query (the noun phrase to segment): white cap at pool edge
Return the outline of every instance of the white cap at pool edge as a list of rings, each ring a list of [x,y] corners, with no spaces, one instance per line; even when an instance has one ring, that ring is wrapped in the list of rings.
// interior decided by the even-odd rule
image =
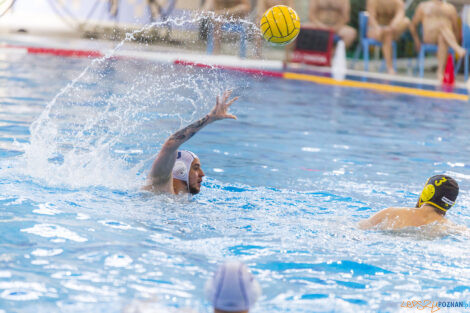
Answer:
[[[241,262],[232,260],[234,261],[228,261],[221,265],[215,273],[213,277],[207,281],[205,290],[207,299],[209,300],[216,309],[230,312],[237,311],[247,311],[254,304],[261,294],[261,289],[259,284],[254,277],[249,271],[247,267]]]

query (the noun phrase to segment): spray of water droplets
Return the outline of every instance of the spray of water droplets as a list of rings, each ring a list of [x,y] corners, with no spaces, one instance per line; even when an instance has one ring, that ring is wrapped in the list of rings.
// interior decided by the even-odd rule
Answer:
[[[128,33],[120,43],[103,57],[92,60],[80,74],[63,88],[48,104],[40,116],[31,126],[31,134],[30,143],[24,148],[25,174],[38,179],[44,180],[49,184],[82,187],[99,185],[114,188],[131,188],[140,184],[146,168],[165,138],[175,130],[207,113],[213,105],[216,96],[227,89],[233,89],[242,95],[247,82],[232,75],[212,69],[203,69],[186,68],[177,65],[159,64],[139,60],[114,58],[115,53],[126,45],[132,43],[136,36],[153,28],[167,25],[182,26],[189,24],[197,24],[208,16],[201,14],[191,20],[180,18],[150,24],[139,30]],[[210,18],[224,22],[234,22],[214,15]],[[256,30],[252,23],[241,20],[249,29]]]

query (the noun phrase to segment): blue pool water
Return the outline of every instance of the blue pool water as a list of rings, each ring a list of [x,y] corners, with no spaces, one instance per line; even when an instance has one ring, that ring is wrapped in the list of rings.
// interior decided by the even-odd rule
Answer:
[[[470,111],[467,103],[316,85],[303,82],[245,76],[231,73],[133,61],[69,59],[46,56],[0,55],[0,312],[128,312],[140,306],[142,312],[171,312],[178,307],[208,313],[210,305],[204,300],[204,283],[220,262],[228,258],[240,258],[254,271],[264,291],[253,312],[412,312],[399,306],[406,300],[470,301],[470,251],[467,237],[453,234],[437,234],[430,228],[394,232],[360,231],[356,222],[387,206],[413,206],[427,176],[444,172],[456,178],[462,188],[457,204],[448,214],[450,220],[470,227],[469,201],[470,173],[468,135],[470,131]],[[226,120],[208,126],[183,146],[199,155],[206,175],[201,194],[189,200],[151,195],[140,190],[153,158],[166,137],[180,127],[203,116],[212,107],[216,95],[231,87],[241,99],[232,106],[238,121]]]

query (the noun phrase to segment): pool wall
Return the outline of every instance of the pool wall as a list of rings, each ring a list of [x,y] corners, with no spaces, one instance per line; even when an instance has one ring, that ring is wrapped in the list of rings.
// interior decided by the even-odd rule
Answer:
[[[270,60],[254,60],[242,59],[232,56],[220,56],[174,52],[170,53],[166,52],[146,51],[98,49],[79,49],[67,48],[56,45],[52,46],[36,46],[17,44],[5,44],[0,46],[0,53],[37,54],[46,54],[65,57],[76,57],[97,58],[102,57],[142,59],[162,63],[167,63],[185,66],[202,67],[208,67],[245,73],[251,75],[277,77],[290,80],[305,81],[325,85],[332,85],[350,88],[360,88],[382,93],[397,93],[431,98],[463,101],[468,102],[469,96],[464,84],[458,84],[446,87],[437,85],[431,80],[398,77],[382,74],[371,74],[364,72],[350,70],[346,80],[340,81],[333,79],[328,71],[316,68],[284,68],[282,61]]]

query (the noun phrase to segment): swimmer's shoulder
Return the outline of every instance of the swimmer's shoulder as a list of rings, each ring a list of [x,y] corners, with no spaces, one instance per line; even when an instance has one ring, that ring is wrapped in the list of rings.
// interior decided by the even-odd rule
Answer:
[[[393,217],[402,215],[410,213],[412,213],[413,210],[415,210],[415,208],[403,207],[389,207],[387,208],[382,210],[377,213],[377,214],[381,214],[378,216],[387,217]]]
[[[172,179],[163,183],[161,183],[155,180],[155,179],[150,178],[146,180],[145,184],[142,188],[142,190],[148,191],[157,194],[175,194],[174,190],[173,185]]]
[[[361,229],[369,229],[374,227],[381,223],[390,213],[390,209],[393,209],[391,208],[386,208],[376,213],[369,218],[360,222],[359,221],[358,227]]]
[[[392,207],[388,207],[376,213],[368,219],[361,221],[358,225],[360,229],[370,229],[381,225],[391,220],[399,218],[403,215],[410,212],[413,208]]]

